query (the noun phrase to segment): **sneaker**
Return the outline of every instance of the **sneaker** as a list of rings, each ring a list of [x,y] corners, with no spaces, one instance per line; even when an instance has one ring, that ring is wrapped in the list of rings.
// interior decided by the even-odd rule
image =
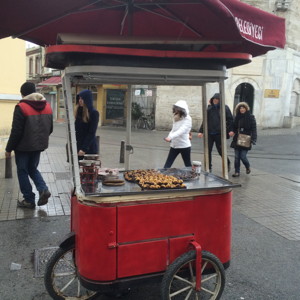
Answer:
[[[232,174],[232,177],[239,177],[240,175],[240,174],[236,172],[237,173]]]
[[[19,201],[18,199],[17,206],[17,207],[24,208],[35,209],[35,205],[36,207],[35,203],[32,203],[25,200]]]
[[[246,174],[250,174],[251,173],[251,169],[249,168],[246,169]]]
[[[39,199],[37,205],[39,206],[46,205],[48,203],[48,199],[51,195],[52,194],[48,191],[50,190],[45,190],[41,192],[40,193]]]

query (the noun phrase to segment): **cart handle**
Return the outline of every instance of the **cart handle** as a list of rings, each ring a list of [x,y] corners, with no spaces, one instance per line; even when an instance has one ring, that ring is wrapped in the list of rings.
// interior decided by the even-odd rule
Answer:
[[[196,291],[198,291],[198,293],[201,289],[201,269],[202,253],[202,249],[200,245],[200,244],[195,241],[191,241],[190,244],[195,248],[196,254]]]

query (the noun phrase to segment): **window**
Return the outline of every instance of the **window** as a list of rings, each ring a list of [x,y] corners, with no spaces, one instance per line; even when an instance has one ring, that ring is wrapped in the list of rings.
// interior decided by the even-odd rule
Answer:
[[[35,74],[39,74],[41,73],[40,58],[41,57],[37,56],[35,58]]]
[[[29,75],[32,76],[33,74],[33,58],[31,58],[33,57],[29,58]]]

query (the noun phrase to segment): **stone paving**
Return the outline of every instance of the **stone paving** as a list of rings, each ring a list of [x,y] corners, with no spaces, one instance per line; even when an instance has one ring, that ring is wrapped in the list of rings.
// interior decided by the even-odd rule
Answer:
[[[241,174],[240,178],[231,181],[241,183],[242,187],[234,189],[233,196],[233,209],[289,240],[300,241],[300,176],[281,176],[263,172],[258,170],[253,169],[250,175]],[[66,161],[66,154],[64,144],[66,139],[61,145],[50,146],[41,156],[40,170],[52,194],[47,205],[31,210],[17,208],[17,199],[22,199],[19,189],[15,166],[13,158],[13,178],[7,179],[4,178],[5,171],[5,160],[0,160],[0,221],[14,220],[18,219],[51,216],[70,215],[70,197],[71,185],[70,180],[69,165]],[[149,145],[140,144],[137,148],[142,149],[142,155],[136,154],[141,164],[141,157],[158,157],[161,165],[166,157],[167,149],[158,149],[149,147]],[[112,144],[110,147],[106,145],[101,157],[106,157],[106,166],[115,167],[125,167],[117,162],[115,166],[112,166],[110,160],[118,160],[119,150],[119,143]],[[124,131],[119,131],[116,129],[106,129],[101,132],[101,140],[109,141],[117,136],[117,140],[121,140],[124,135]],[[299,129],[276,129],[260,131],[260,135],[292,134],[299,134]],[[164,133],[160,132],[152,132],[150,135],[160,140]],[[220,165],[218,170],[216,170],[216,175],[220,175]],[[117,152],[115,158],[111,153]],[[141,141],[141,137],[137,137],[137,140]],[[145,163],[150,163],[148,158]]]

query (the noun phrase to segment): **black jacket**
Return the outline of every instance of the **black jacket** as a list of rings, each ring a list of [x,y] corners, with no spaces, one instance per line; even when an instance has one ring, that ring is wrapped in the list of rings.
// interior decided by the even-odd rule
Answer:
[[[242,114],[237,114],[237,115],[234,120],[233,126],[233,130],[235,134],[233,138],[232,147],[233,148],[238,148],[238,146],[236,146],[237,136],[238,138],[238,133],[242,133],[251,136],[251,144],[255,144],[257,140],[257,128],[255,116],[249,113],[251,112],[247,111],[246,113]],[[252,148],[250,147],[249,151]]]
[[[208,106],[207,111],[207,116],[208,134],[221,134],[221,128],[220,109],[220,105],[216,105],[212,104]],[[228,106],[226,104],[225,107],[226,127],[227,135],[229,131],[233,131],[233,117],[231,112]],[[203,133],[203,122],[199,130],[200,133]],[[226,137],[229,138],[229,136]]]
[[[52,111],[49,103],[44,100],[30,100],[31,95],[42,95],[34,93],[28,96],[17,104],[14,111],[11,133],[6,148],[7,153],[13,150],[22,151],[42,151],[48,148],[49,136],[53,130],[53,120]]]
[[[77,96],[77,103],[80,96],[84,99],[84,103],[87,105],[89,112],[89,117],[90,117],[88,122],[84,122],[82,119],[82,113],[79,109],[75,122],[75,126],[77,146],[77,151],[81,150],[88,154],[98,154],[98,148],[96,136],[96,132],[98,127],[99,119],[99,112],[93,107],[93,103],[92,94],[89,90],[82,90]]]

